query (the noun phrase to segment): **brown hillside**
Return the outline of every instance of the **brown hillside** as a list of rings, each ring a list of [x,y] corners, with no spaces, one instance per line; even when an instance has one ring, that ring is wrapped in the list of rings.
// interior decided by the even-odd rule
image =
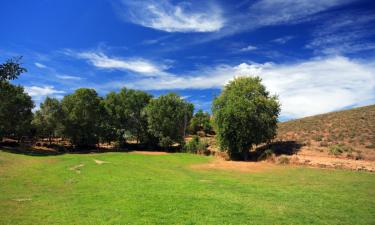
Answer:
[[[284,141],[296,141],[305,145],[312,149],[317,149],[321,151],[327,150],[329,153],[334,154],[349,153],[347,154],[359,153],[365,156],[369,159],[374,159],[375,151],[375,105],[372,105],[363,107],[313,116],[281,123],[279,125],[277,139]],[[337,152],[337,147],[342,149],[338,152]]]

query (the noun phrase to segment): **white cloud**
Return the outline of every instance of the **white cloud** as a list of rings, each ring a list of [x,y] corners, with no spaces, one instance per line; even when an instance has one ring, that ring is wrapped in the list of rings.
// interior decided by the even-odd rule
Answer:
[[[274,64],[270,63],[260,64],[251,64],[243,63],[236,66],[221,65],[213,68],[207,68],[200,71],[195,71],[183,76],[174,74],[169,74],[165,76],[155,77],[151,77],[124,82],[114,82],[105,84],[110,87],[119,87],[126,86],[133,88],[148,90],[183,89],[198,89],[221,88],[236,76],[252,76],[257,75],[261,77],[264,83],[271,93],[279,95],[280,100],[282,104],[282,116],[290,118],[296,118],[328,112],[341,109],[346,107],[357,106],[373,103],[375,102],[375,63],[370,63],[353,60],[345,57],[335,56],[337,57],[319,58],[293,64]],[[199,76],[191,75],[193,74],[199,74]]]
[[[136,72],[142,74],[153,76],[154,74],[162,72],[163,66],[159,66],[148,61],[140,58],[134,59],[129,59],[111,58],[103,53],[89,52],[83,52],[76,54],[76,56],[83,59],[86,59],[95,66],[99,68],[124,70]]]
[[[151,28],[168,32],[212,32],[220,30],[224,25],[224,20],[221,15],[221,10],[215,5],[205,5],[204,10],[199,10],[193,9],[193,5],[186,2],[174,5],[169,0],[159,1],[149,0],[141,1],[123,0],[122,5],[118,7],[118,11],[122,17],[136,24]]]
[[[36,109],[40,108],[39,107],[40,102],[43,101],[44,98],[48,96],[58,98],[60,99],[62,95],[60,95],[65,93],[65,91],[57,90],[52,86],[25,86],[25,92],[29,94],[32,98],[36,104]]]
[[[82,80],[82,78],[77,76],[65,75],[56,75],[57,78],[64,80]]]
[[[251,45],[249,45],[245,47],[240,49],[240,51],[244,52],[253,51],[259,48],[256,48],[258,47]]]
[[[47,68],[47,66],[38,62],[35,62],[34,65],[39,68],[44,68],[42,69]]]
[[[293,36],[286,36],[278,38],[277,38],[271,41],[278,44],[284,44],[288,42],[289,41],[295,37]]]

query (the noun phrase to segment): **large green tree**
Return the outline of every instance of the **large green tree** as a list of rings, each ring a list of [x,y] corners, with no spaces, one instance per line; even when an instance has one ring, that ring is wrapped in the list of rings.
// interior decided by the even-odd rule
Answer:
[[[122,88],[119,93],[112,92],[107,95],[104,101],[104,106],[108,114],[111,121],[112,126],[116,129],[117,133],[118,141],[125,142],[126,138],[133,137],[139,142],[147,142],[150,136],[147,130],[147,121],[144,109],[150,101],[153,96],[143,91]]]
[[[222,149],[226,149],[232,157],[235,153],[242,153],[245,160],[248,160],[248,154],[254,145],[266,142],[272,139],[276,134],[277,120],[280,110],[280,105],[276,96],[271,96],[262,83],[260,78],[256,77],[238,77],[225,86],[222,92],[218,97],[214,99],[212,108],[218,141]]]
[[[170,147],[174,143],[184,144],[184,138],[187,128],[189,122],[192,116],[194,108],[193,104],[187,102],[175,93],[168,93],[170,94],[162,95],[156,99],[152,99],[149,104],[146,108],[146,112],[148,121],[149,131],[155,136],[159,139],[159,144],[164,147]]]
[[[61,103],[61,106],[63,114],[63,131],[65,135],[69,138],[73,145],[80,147],[84,147],[93,146],[98,143],[101,132],[101,126],[103,117],[102,113],[103,111],[101,101],[101,99],[93,89],[82,88],[77,90],[72,94],[68,95],[64,97]]]
[[[57,99],[48,97],[47,96],[44,102],[40,104],[40,109],[35,112],[33,121],[33,125],[36,127],[38,136],[47,137],[49,138],[50,145],[52,142],[52,137],[53,137],[60,133],[62,126],[61,122],[62,120],[62,112],[61,108],[60,103]]]

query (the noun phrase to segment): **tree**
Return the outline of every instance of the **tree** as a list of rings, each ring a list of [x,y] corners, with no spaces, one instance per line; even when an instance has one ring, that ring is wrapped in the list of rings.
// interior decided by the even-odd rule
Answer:
[[[248,154],[253,145],[257,145],[271,140],[276,134],[277,120],[280,110],[280,105],[276,96],[271,96],[264,86],[261,83],[261,79],[257,77],[239,77],[229,83],[218,97],[214,99],[212,108],[218,141],[222,149],[227,149],[230,155],[238,153],[242,153],[245,160],[248,160]]]
[[[139,142],[148,142],[149,136],[147,129],[147,121],[145,113],[143,112],[145,108],[151,99],[152,95],[142,91],[123,88],[118,94],[112,92],[107,95],[104,101],[104,106],[112,122],[111,121],[112,126],[116,129],[117,133],[117,138],[121,145],[126,142],[126,137],[132,136]]]
[[[199,131],[204,131],[206,134],[211,132],[212,130],[211,122],[210,121],[210,117],[209,113],[205,112],[202,111],[204,110],[198,110],[194,115],[190,122],[190,131],[194,134],[195,134]]]
[[[66,136],[69,137],[73,145],[80,147],[89,147],[93,146],[98,143],[101,132],[102,116],[103,109],[101,107],[101,99],[93,89],[82,88],[77,90],[72,94],[68,95],[64,97],[61,103],[61,106],[63,114],[63,131]]]
[[[30,96],[25,93],[23,87],[13,85],[8,82],[10,80],[16,79],[21,73],[26,72],[26,69],[22,67],[19,62],[21,57],[17,58],[11,59],[0,65],[0,139],[5,136],[12,136],[20,140],[23,135],[28,135],[31,129],[32,109],[34,105]]]
[[[5,81],[17,79],[19,75],[25,72],[27,72],[27,70],[20,65],[20,59],[21,61],[22,57],[16,57],[18,58],[13,58],[6,61],[5,63],[1,64],[0,65],[0,81]]]
[[[0,81],[0,139],[5,136],[18,138],[16,139],[20,140],[24,136],[29,134],[31,129],[32,111],[34,104],[30,96],[24,92],[23,87],[13,85],[6,81]]]
[[[52,144],[52,137],[56,136],[58,133],[59,129],[61,129],[62,113],[60,102],[56,99],[48,97],[47,97],[44,102],[40,104],[40,109],[35,112],[34,116],[33,123],[37,130],[37,133],[42,136],[45,137],[47,136],[49,140],[49,143]]]
[[[170,94],[162,95],[156,99],[152,99],[149,104],[146,108],[146,113],[150,132],[159,139],[159,144],[164,147],[170,147],[174,142],[178,143],[182,145],[184,142],[184,138],[187,128],[187,126],[192,116],[194,108],[193,104],[187,102],[175,93],[168,93]]]

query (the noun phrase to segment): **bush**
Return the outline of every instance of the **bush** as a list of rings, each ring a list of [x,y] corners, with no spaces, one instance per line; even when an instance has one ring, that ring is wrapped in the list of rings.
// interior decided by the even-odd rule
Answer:
[[[203,141],[202,142],[198,135],[194,135],[192,139],[184,146],[184,150],[187,152],[192,153],[199,153],[203,154],[207,152],[207,148],[208,146],[207,142]]]
[[[329,149],[329,153],[336,156],[340,155],[345,152],[350,153],[352,152],[352,148],[344,145],[345,144],[334,144],[336,145],[331,145]]]
[[[278,164],[289,164],[290,160],[289,157],[285,156],[280,156],[277,161]]]

